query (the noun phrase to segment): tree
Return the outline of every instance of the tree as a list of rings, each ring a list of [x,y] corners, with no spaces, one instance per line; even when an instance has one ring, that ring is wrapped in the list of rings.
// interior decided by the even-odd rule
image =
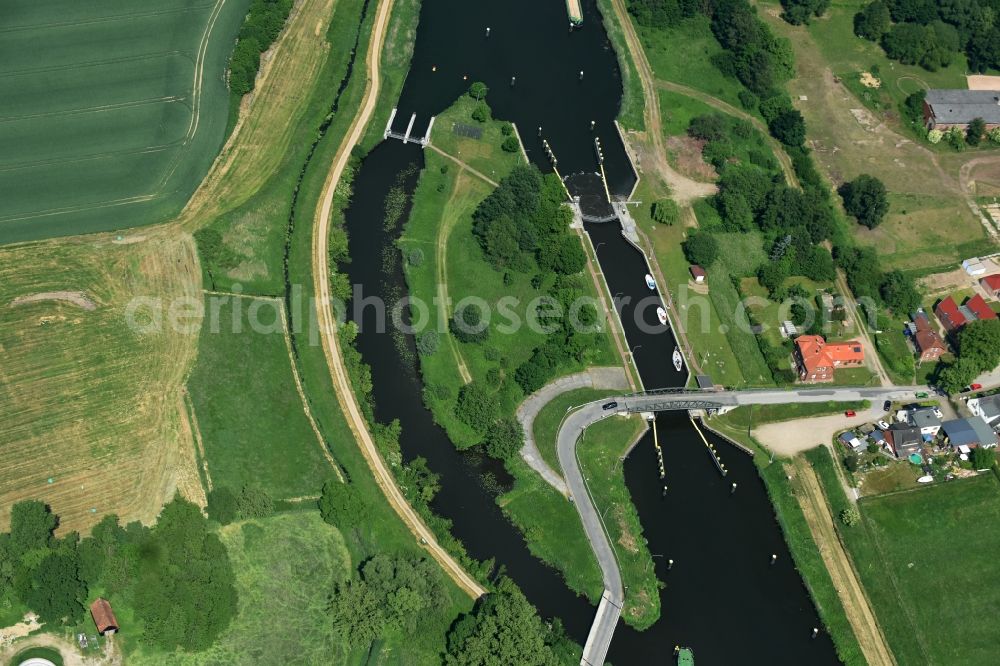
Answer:
[[[455,311],[449,323],[449,329],[456,339],[465,343],[479,343],[484,341],[488,338],[489,332],[488,322],[482,321],[482,309],[474,303],[469,303]]]
[[[473,110],[471,114],[472,119],[478,122],[483,123],[489,120],[491,113],[489,107],[484,103],[479,103]]]
[[[891,25],[890,13],[887,5],[883,2],[877,0],[866,6],[854,16],[854,33],[862,38],[878,42],[889,29]]]
[[[853,473],[857,471],[860,465],[859,457],[855,453],[850,453],[844,457],[843,462],[845,467],[849,472]]]
[[[510,460],[515,458],[519,453],[524,443],[524,432],[520,423],[516,418],[508,416],[500,419],[496,422],[485,439],[487,453],[492,457],[502,460]]]
[[[957,337],[959,358],[971,364],[975,371],[975,375],[992,370],[1000,364],[1000,320],[989,320],[973,321],[962,328]]]
[[[853,526],[859,523],[861,519],[860,513],[856,506],[851,506],[842,510],[839,515],[841,522],[848,527]]]
[[[420,354],[427,356],[433,355],[439,349],[440,341],[440,337],[437,331],[432,328],[418,335],[416,339],[416,345]]]
[[[970,461],[974,469],[979,470],[991,469],[996,463],[996,454],[994,450],[980,446],[972,449],[970,456]]]
[[[813,16],[822,16],[825,12],[829,5],[829,0],[782,0],[782,5],[784,9],[782,16],[787,22],[793,25],[797,25],[808,24]]]
[[[468,91],[469,96],[479,101],[485,100],[488,93],[488,88],[484,82],[476,81],[471,84]]]
[[[885,186],[879,179],[867,174],[863,174],[844,184],[838,189],[843,201],[845,210],[862,224],[870,229],[879,225],[889,211],[889,204]]]
[[[712,113],[694,117],[690,122],[687,131],[688,135],[694,138],[710,142],[719,140],[727,137],[730,128],[728,119],[720,114]]]
[[[216,486],[208,493],[207,500],[207,511],[210,518],[217,521],[221,524],[225,525],[235,521],[238,517],[239,510],[238,505],[238,498],[231,488],[224,486]]]
[[[719,244],[717,238],[709,232],[700,231],[690,235],[688,239],[683,243],[683,250],[686,257],[690,263],[708,267],[715,261],[719,253]]]
[[[367,518],[367,507],[360,493],[352,484],[343,482],[336,479],[330,479],[323,486],[321,495],[318,505],[321,516],[325,522],[335,526],[342,530],[363,525]]]
[[[139,579],[134,587],[133,607],[144,629],[144,641],[161,649],[171,651],[177,648],[194,651],[208,647],[227,626],[236,612],[237,593],[234,584],[234,576],[227,551],[217,535],[209,530],[207,521],[199,508],[178,495],[163,508],[156,525],[141,545],[141,558],[139,562]]]
[[[805,140],[806,133],[804,120],[800,112],[794,109],[781,111],[769,124],[769,130],[773,136],[787,146],[795,147],[802,146]]]
[[[460,389],[455,410],[459,419],[481,434],[487,433],[497,420],[499,413],[499,404],[495,395],[476,381],[465,385]]]
[[[367,648],[375,641],[388,635],[405,635],[415,633],[419,619],[424,612],[448,602],[441,579],[440,569],[424,560],[410,560],[379,554],[365,562],[361,568],[359,577],[336,586],[328,607],[334,632],[345,639],[354,648]]]
[[[965,389],[979,373],[975,365],[970,361],[963,358],[959,358],[954,362],[945,366],[940,372],[938,378],[938,385],[946,392],[950,394],[958,393]]]
[[[86,586],[79,576],[77,553],[69,548],[51,552],[31,571],[29,584],[23,599],[27,606],[36,612],[43,623],[60,623],[66,618],[72,623],[83,611],[82,601],[86,595]]]
[[[982,118],[978,117],[970,121],[966,134],[966,141],[969,145],[974,147],[979,145],[986,131],[986,126],[985,122]]]
[[[501,147],[503,151],[511,153],[517,153],[520,149],[520,143],[516,136],[509,136],[502,142]]]
[[[672,225],[677,219],[679,215],[679,209],[676,203],[670,199],[661,199],[654,202],[651,206],[651,218],[658,223],[668,225]]]
[[[36,500],[27,500],[15,503],[11,509],[10,526],[10,547],[14,556],[18,558],[29,551],[48,548],[58,521],[46,504]]]
[[[273,500],[266,491],[258,487],[248,486],[244,486],[237,499],[238,513],[240,518],[245,519],[263,518],[274,514],[274,504]]]
[[[920,307],[921,297],[915,286],[913,278],[896,269],[885,274],[879,288],[879,294],[884,302],[893,312],[898,317],[903,317]]]
[[[472,614],[464,615],[449,631],[444,663],[448,666],[507,666],[514,663],[523,666],[556,666],[561,662],[557,655],[566,639],[558,630],[544,624],[533,607],[510,579],[503,577],[492,593],[481,598]]]

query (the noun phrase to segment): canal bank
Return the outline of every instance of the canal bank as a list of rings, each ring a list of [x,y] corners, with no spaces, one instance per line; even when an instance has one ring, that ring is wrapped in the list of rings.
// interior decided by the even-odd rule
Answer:
[[[625,462],[626,479],[656,559],[657,575],[667,586],[662,593],[663,619],[643,634],[620,625],[608,656],[615,663],[651,663],[668,659],[674,643],[690,645],[709,663],[739,663],[748,657],[785,663],[836,663],[831,644],[824,636],[810,640],[811,628],[818,625],[815,611],[790,560],[761,481],[751,463],[735,453],[726,457],[731,479],[738,481],[741,493],[729,495],[730,480],[722,480],[686,418],[661,414],[656,423],[664,452],[669,492],[664,495],[649,434]],[[598,133],[605,122],[611,132],[621,92],[615,57],[596,19],[594,1],[584,2],[584,14],[595,17],[585,29],[566,34],[564,11],[515,2],[498,7],[425,0],[412,70],[399,103],[401,118],[435,116],[467,87],[470,80],[485,80],[491,87],[490,102],[497,116],[516,121],[521,128],[546,126],[566,173],[593,173],[596,167],[589,127],[592,118]],[[453,531],[475,559],[495,558],[545,616],[562,618],[570,635],[582,645],[594,613],[593,607],[568,591],[556,573],[533,558],[494,502],[496,489],[510,482],[503,468],[485,458],[458,453],[422,405],[420,376],[391,336],[378,333],[371,320],[363,322],[358,347],[373,373],[375,412],[379,422],[401,421],[404,458],[425,457],[431,469],[441,475],[441,490],[431,508],[453,522]],[[388,296],[402,288],[402,272],[384,270],[383,254],[393,251],[396,230],[383,228],[383,201],[399,175],[411,164],[423,165],[419,147],[388,140],[366,157],[356,178],[353,202],[346,213],[352,261],[347,268],[353,283],[363,285],[365,296]],[[645,386],[673,386],[684,381],[669,361],[676,343],[666,327],[659,326],[635,249],[623,238],[618,224],[587,225],[612,294],[624,297],[618,313]],[[629,193],[633,182],[619,140],[610,134],[604,142],[609,186],[613,193]],[[578,59],[589,62],[584,79],[596,94],[589,104],[577,78],[564,76],[563,68]],[[508,33],[508,15],[539,14],[539,20]],[[533,71],[509,86],[511,63],[532,62]],[[528,139],[528,157],[545,169],[544,153]],[[454,69],[457,81],[434,80],[433,74]],[[664,554],[669,552],[677,564],[668,571]],[[684,577],[673,575],[685,561]],[[491,60],[480,55],[485,49],[493,53]],[[485,26],[495,26],[486,39]]]

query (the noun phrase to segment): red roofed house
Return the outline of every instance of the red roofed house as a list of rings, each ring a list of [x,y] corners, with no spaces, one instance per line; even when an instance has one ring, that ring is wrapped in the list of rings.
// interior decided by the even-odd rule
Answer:
[[[706,279],[707,275],[705,270],[701,267],[697,265],[692,265],[689,270],[693,278],[696,283],[704,283]]]
[[[103,598],[97,598],[91,605],[91,613],[99,634],[102,635],[112,635],[119,629],[118,624],[109,602]]]
[[[952,297],[948,296],[939,303],[935,309],[935,313],[946,329],[950,332],[956,332],[967,323],[967,318],[960,310],[958,306]]]
[[[965,305],[975,316],[976,320],[994,320],[998,319],[997,314],[990,308],[981,295],[976,294],[967,301]]]
[[[994,274],[981,279],[980,281],[980,285],[988,294],[993,300],[1000,300],[1000,274]]]
[[[917,351],[919,354],[919,363],[936,360],[946,351],[945,345],[939,334],[931,326],[929,320],[926,314],[922,311],[914,317],[916,328],[916,332],[914,336],[914,340]]]
[[[822,336],[814,335],[803,335],[795,339],[795,360],[801,381],[814,382],[832,381],[835,369],[842,367],[854,367],[861,366],[864,361],[864,353],[861,343],[855,340],[838,343],[828,343]]]

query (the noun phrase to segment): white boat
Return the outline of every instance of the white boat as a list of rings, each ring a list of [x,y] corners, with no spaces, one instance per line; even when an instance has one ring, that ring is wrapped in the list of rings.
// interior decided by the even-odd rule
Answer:
[[[934,478],[934,477],[930,475],[926,475],[919,478],[917,479],[918,483],[929,483],[933,482]]]
[[[657,307],[657,314],[660,324],[666,325],[667,321],[667,317],[666,310],[662,307]]]
[[[672,357],[673,364],[676,370],[679,372],[682,370],[683,364],[683,358],[680,352],[678,347],[675,347]]]
[[[650,274],[646,274],[645,279],[647,287],[651,290],[656,290],[656,284],[654,278]]]

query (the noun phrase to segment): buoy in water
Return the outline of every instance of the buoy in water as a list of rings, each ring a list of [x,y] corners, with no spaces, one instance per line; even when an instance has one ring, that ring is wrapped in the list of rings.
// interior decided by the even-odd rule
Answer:
[[[436,72],[437,70],[437,69],[436,65],[432,65],[432,72]]]

